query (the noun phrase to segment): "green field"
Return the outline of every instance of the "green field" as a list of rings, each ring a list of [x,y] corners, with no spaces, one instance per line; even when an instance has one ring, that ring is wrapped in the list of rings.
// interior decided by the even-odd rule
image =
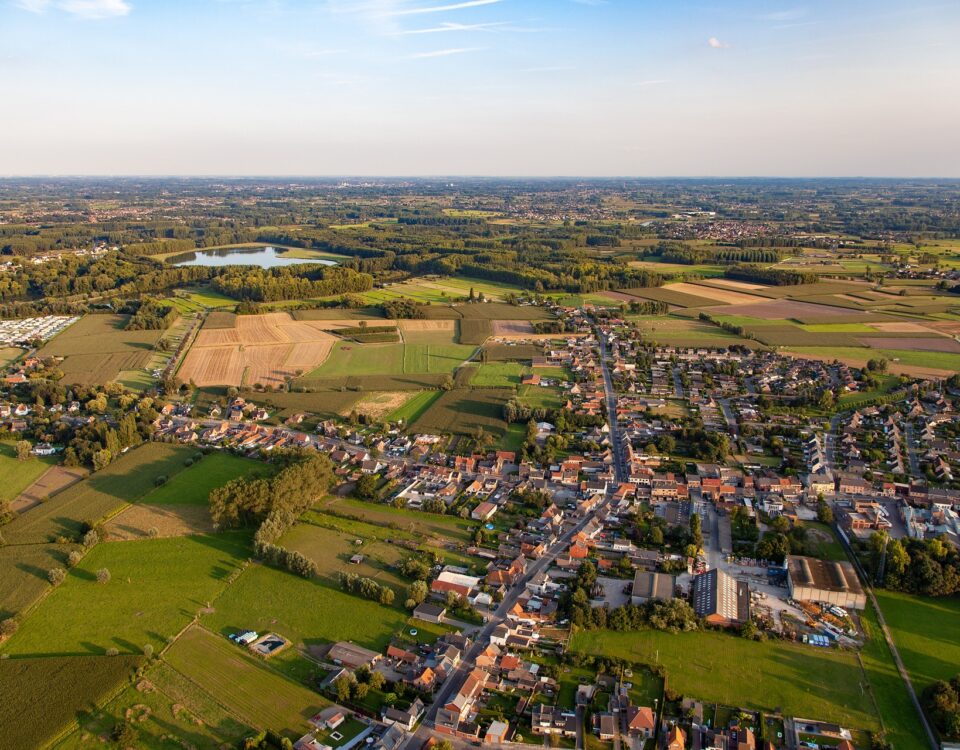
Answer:
[[[481,428],[489,434],[500,436],[505,432],[507,426],[503,419],[503,407],[513,395],[513,390],[505,388],[459,388],[443,393],[410,428],[419,432],[473,435]]]
[[[50,655],[101,654],[111,647],[123,653],[139,653],[148,642],[158,650],[222,590],[228,577],[247,558],[249,535],[233,532],[216,535],[101,543],[92,549],[78,566],[70,570],[66,580],[36,607],[17,632],[3,647],[3,652],[13,655]],[[112,576],[108,583],[98,583],[95,572],[106,567]]]
[[[646,337],[662,345],[697,347],[724,347],[737,343],[750,343],[745,340],[712,324],[699,320],[669,316],[627,316],[630,320],[635,322]]]
[[[159,476],[171,477],[185,468],[183,462],[193,451],[184,447],[161,443],[147,443],[125,454],[104,469],[69,487],[38,507],[33,508],[4,527],[4,537],[9,544],[41,543],[55,540],[59,537],[76,538],[81,533],[84,523],[96,521],[154,489],[154,480]]]
[[[511,423],[503,434],[497,447],[501,450],[516,452],[520,450],[526,439],[526,425],[521,423]]]
[[[42,747],[70,728],[79,711],[103,700],[120,686],[140,661],[138,657],[87,657],[61,657],[37,659],[14,659],[0,660],[0,719],[0,742],[6,750],[31,750]]]
[[[0,367],[7,367],[21,357],[25,352],[25,350],[17,347],[0,347]]]
[[[143,369],[163,331],[147,330],[131,331],[125,330],[130,316],[119,315],[89,314],[55,337],[38,351],[38,357],[65,357],[59,367],[64,373],[63,382],[67,384],[100,384],[116,380],[122,372]]]
[[[0,620],[22,611],[41,596],[50,586],[47,576],[47,571],[54,567],[67,568],[67,555],[77,546],[72,545],[38,544],[28,545],[8,545],[0,547],[0,570],[4,571],[0,577]]]
[[[566,403],[567,398],[562,391],[556,388],[530,385],[519,387],[518,395],[521,402],[532,408],[557,409],[562,407]]]
[[[404,424],[409,424],[417,420],[440,396],[443,391],[435,390],[430,391],[424,391],[414,396],[397,409],[389,414],[386,418],[388,422],[395,422],[403,420]]]
[[[309,374],[307,378],[323,378],[365,375],[450,374],[477,350],[475,346],[454,344],[404,343],[384,344],[358,344],[350,342],[340,342],[335,346],[325,363]]]
[[[488,362],[481,365],[470,381],[470,385],[474,387],[511,387],[520,385],[522,376],[531,372],[531,368],[522,364],[506,362],[498,362],[492,363]]]
[[[15,444],[8,442],[0,442],[0,502],[13,500],[58,461],[55,457],[31,457],[25,461],[19,461],[16,457]]]
[[[875,729],[879,724],[869,697],[860,692],[862,677],[854,654],[773,641],[752,642],[731,634],[708,631],[677,634],[651,630],[634,633],[621,633],[609,631],[576,633],[571,642],[571,649],[587,653],[613,656],[643,664],[661,664],[666,668],[669,686],[683,695],[731,706],[836,721],[852,728]]]
[[[225,484],[231,479],[252,474],[271,474],[273,469],[260,462],[235,456],[231,454],[219,452],[207,455],[191,467],[179,473],[165,484],[141,498],[141,503],[160,505],[206,505],[210,491]]]
[[[185,288],[177,291],[169,301],[183,314],[187,314],[220,308],[234,308],[238,301],[220,293],[208,288]]]
[[[960,599],[947,597],[934,599],[878,589],[875,593],[898,650],[918,693],[930,684],[938,680],[948,680],[960,672]]]
[[[197,685],[165,663],[159,661],[151,667],[139,685],[129,685],[98,711],[86,711],[79,714],[79,727],[56,746],[60,750],[81,750],[102,745],[101,736],[110,735],[116,725],[129,715],[136,732],[137,747],[149,750],[168,750],[171,746],[171,735],[199,750],[217,750],[224,747],[238,747],[243,738],[254,733],[252,728],[238,721],[211,696],[200,689]]]
[[[960,354],[947,352],[915,351],[899,349],[889,349],[842,347],[816,347],[796,346],[789,349],[801,356],[824,357],[843,361],[862,362],[872,358],[876,359],[885,358],[892,365],[898,364],[912,367],[931,368],[954,372],[960,370]]]
[[[262,663],[235,644],[198,626],[193,626],[181,635],[163,656],[167,663],[221,703],[229,707],[233,713],[254,727],[278,732],[292,738],[297,738],[309,730],[308,719],[330,703],[316,692],[285,677]]]

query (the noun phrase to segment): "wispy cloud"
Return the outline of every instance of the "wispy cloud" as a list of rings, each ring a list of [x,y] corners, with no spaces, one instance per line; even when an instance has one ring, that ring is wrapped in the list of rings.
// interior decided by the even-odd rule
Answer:
[[[470,48],[452,48],[423,52],[415,53],[407,57],[409,59],[425,59],[443,57],[482,50],[483,48],[474,47]]]
[[[637,82],[632,85],[635,87],[644,87],[653,86],[669,82],[667,79],[649,79]]]
[[[540,66],[521,69],[517,72],[524,73],[534,73],[557,72],[576,70],[576,67],[571,65],[557,65],[553,66]]]
[[[124,16],[130,13],[132,7],[127,0],[15,0],[14,5],[24,10],[35,13],[43,13],[51,9],[62,11],[79,18],[95,20]]]
[[[495,22],[468,24],[453,22],[445,22],[437,26],[428,28],[401,30],[394,32],[394,35],[417,35],[438,33],[461,32],[482,32],[491,31],[499,27],[507,26],[507,22]]]
[[[785,22],[796,21],[807,16],[807,9],[803,7],[792,8],[768,13],[759,16],[763,20],[777,22]]]
[[[381,15],[388,16],[404,16],[448,12],[496,4],[502,2],[502,0],[464,0],[466,1],[451,4],[426,6],[385,8],[381,11]]]
[[[731,47],[728,43],[722,41],[716,37],[710,37],[707,42],[710,47],[716,49],[723,49]]]

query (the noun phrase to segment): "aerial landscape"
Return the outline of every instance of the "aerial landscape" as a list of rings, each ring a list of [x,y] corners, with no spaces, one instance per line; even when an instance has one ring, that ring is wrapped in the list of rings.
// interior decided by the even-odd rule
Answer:
[[[590,750],[955,750],[960,747],[960,158],[953,133],[960,106],[938,83],[960,80],[956,8],[735,2],[721,9],[613,0],[424,0],[163,4],[142,0],[0,0],[0,38],[19,115],[0,124],[0,512],[0,750],[123,748],[214,750],[464,750],[469,747]],[[914,52],[909,70],[877,48],[893,41]],[[168,59],[163,40],[182,34],[184,59]],[[208,49],[187,51],[200,34],[212,31]],[[258,44],[255,65],[233,47]],[[836,126],[811,109],[835,106]]]

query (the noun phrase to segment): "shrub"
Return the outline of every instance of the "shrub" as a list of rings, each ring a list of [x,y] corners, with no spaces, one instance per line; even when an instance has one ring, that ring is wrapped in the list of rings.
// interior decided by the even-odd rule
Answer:
[[[82,560],[83,556],[82,552],[79,550],[74,550],[69,553],[67,560],[68,566],[72,568],[76,566]]]
[[[52,585],[56,586],[63,582],[66,576],[66,571],[62,568],[56,567],[48,570],[47,575],[49,581]]]
[[[109,647],[111,648],[106,649],[105,654],[107,656],[117,656],[119,653],[118,649],[114,647]]]
[[[106,568],[100,568],[96,573],[96,578],[99,583],[104,584],[110,581],[111,577],[110,571]]]
[[[7,636],[11,636],[17,631],[19,624],[15,617],[9,617],[0,622],[0,635]]]

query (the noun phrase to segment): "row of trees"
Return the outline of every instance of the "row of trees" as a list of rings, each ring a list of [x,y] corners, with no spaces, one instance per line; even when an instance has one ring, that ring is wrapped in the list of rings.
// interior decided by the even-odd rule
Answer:
[[[386,605],[390,605],[394,602],[395,594],[393,589],[374,580],[354,573],[340,571],[339,582],[342,589],[346,591],[380,603]]]
[[[371,275],[348,268],[313,265],[303,265],[295,269],[290,267],[267,269],[239,267],[229,269],[211,280],[211,288],[235,299],[259,302],[268,302],[347,294],[369,291],[373,286],[373,279]]]

